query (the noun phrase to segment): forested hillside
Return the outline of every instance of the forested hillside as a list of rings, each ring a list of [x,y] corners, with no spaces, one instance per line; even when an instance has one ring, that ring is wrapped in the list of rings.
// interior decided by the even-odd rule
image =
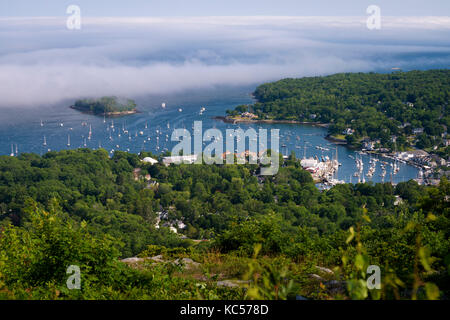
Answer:
[[[285,119],[312,122],[330,123],[330,134],[341,134],[347,127],[355,130],[354,134],[348,136],[349,143],[356,144],[361,138],[380,139],[383,147],[403,149],[409,146],[416,146],[423,149],[439,146],[443,154],[449,155],[449,150],[444,148],[442,135],[450,125],[449,103],[450,99],[450,70],[430,70],[426,71],[396,72],[389,74],[365,73],[346,73],[320,77],[307,77],[296,79],[287,79],[261,85],[255,90],[254,95],[258,102],[250,106],[250,111],[255,113],[261,119]],[[236,110],[227,112],[231,114],[248,110],[248,106],[238,106]],[[424,129],[418,134],[414,136],[414,129]]]
[[[420,186],[413,181],[397,184],[344,184],[322,192],[316,188],[309,173],[303,170],[294,156],[285,161],[275,177],[259,177],[257,165],[190,165],[168,166],[143,164],[137,155],[117,151],[111,159],[105,150],[80,149],[68,151],[50,152],[41,157],[34,154],[23,154],[18,157],[0,156],[0,298],[19,299],[59,298],[64,299],[92,298],[103,299],[240,299],[245,298],[284,299],[301,295],[311,299],[374,299],[449,298],[450,231],[449,208],[450,185],[444,177],[439,187]],[[367,265],[379,265],[382,271],[383,289],[369,292],[363,287]],[[69,291],[65,286],[66,269],[70,265],[79,265],[82,271],[82,290]],[[126,264],[118,260],[138,255],[139,266]],[[237,287],[220,286],[220,280],[242,280]],[[326,268],[332,273],[320,274],[320,268]],[[339,283],[338,291],[330,283]],[[185,264],[177,264],[184,257]],[[178,233],[170,230],[171,225]]]
[[[136,104],[133,100],[129,99],[120,99],[114,96],[107,96],[96,99],[81,99],[76,101],[73,108],[81,111],[91,113],[97,115],[109,114],[125,112],[131,112],[136,110]]]

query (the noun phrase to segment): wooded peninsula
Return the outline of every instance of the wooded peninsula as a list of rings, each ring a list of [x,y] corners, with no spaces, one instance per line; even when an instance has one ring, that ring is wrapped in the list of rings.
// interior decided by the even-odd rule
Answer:
[[[414,147],[434,153],[446,159],[450,156],[449,136],[446,129],[450,126],[450,110],[448,105],[450,100],[450,70],[429,70],[425,71],[395,72],[386,74],[374,73],[345,73],[319,77],[307,77],[296,79],[286,79],[261,85],[253,93],[258,102],[251,105],[241,105],[232,110],[227,110],[228,121],[239,122],[257,122],[263,120],[276,121],[291,121],[301,123],[318,123],[329,124],[328,128],[330,136],[356,147],[362,147],[369,142],[378,148],[401,151]]]

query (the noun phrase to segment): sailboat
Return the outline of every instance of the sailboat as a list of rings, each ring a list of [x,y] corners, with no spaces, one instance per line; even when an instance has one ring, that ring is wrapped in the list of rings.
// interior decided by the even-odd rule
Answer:
[[[394,145],[394,158],[393,171],[393,175],[396,175],[399,171],[400,169],[399,164],[397,160],[397,156],[395,155],[396,153],[396,142]]]
[[[68,146],[69,148],[71,144],[70,143],[70,135],[68,135],[67,147]]]
[[[11,144],[11,152],[10,156],[13,157],[14,157],[14,153],[13,144]]]
[[[423,179],[424,173],[423,174],[423,170],[422,167],[418,173],[418,179]]]
[[[88,136],[88,140],[91,140],[92,134],[92,126],[90,125],[89,133]]]
[[[161,106],[163,109],[166,108],[166,103],[162,103]]]
[[[44,134],[44,137],[43,146],[47,146],[46,136]]]
[[[40,126],[43,127],[44,125],[42,119],[40,121]]]

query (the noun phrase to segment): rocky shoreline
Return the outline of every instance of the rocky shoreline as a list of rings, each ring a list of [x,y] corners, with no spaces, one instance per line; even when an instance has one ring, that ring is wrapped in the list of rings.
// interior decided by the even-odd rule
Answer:
[[[336,144],[344,145],[348,145],[348,143],[345,139],[341,139],[337,138],[334,137],[329,134],[326,137],[325,135],[325,139],[327,139],[327,140]],[[350,145],[349,146],[350,148]]]
[[[127,111],[125,111],[109,112],[96,114],[96,113],[89,111],[78,109],[73,104],[70,108],[78,111],[83,113],[97,116],[116,117],[118,117],[135,114],[139,113],[141,112],[136,109]]]
[[[295,120],[285,120],[263,119],[244,119],[242,118],[238,119],[234,119],[230,117],[220,116],[216,116],[212,119],[219,120],[220,120],[226,123],[234,123],[232,124],[241,123],[256,123],[277,124],[293,124],[310,125],[324,127],[326,128],[330,125],[318,122],[303,122]]]

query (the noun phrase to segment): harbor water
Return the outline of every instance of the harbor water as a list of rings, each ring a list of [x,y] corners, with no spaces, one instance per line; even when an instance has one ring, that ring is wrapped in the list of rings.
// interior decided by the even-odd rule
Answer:
[[[148,151],[158,154],[171,149],[177,142],[171,142],[171,136],[174,129],[187,129],[193,134],[193,121],[202,121],[203,132],[210,128],[220,129],[225,138],[225,130],[240,128],[245,130],[251,127],[258,131],[259,128],[280,130],[280,151],[285,155],[295,152],[297,158],[335,159],[337,154],[340,165],[335,178],[347,182],[355,183],[359,181],[390,182],[396,183],[417,178],[419,169],[404,163],[398,163],[398,168],[395,172],[393,160],[380,158],[366,154],[362,154],[343,145],[337,145],[325,139],[327,132],[326,128],[308,125],[288,124],[232,124],[213,119],[217,116],[224,116],[227,110],[241,104],[249,104],[253,101],[250,93],[255,87],[237,87],[232,88],[217,88],[185,92],[176,94],[135,98],[140,113],[118,118],[109,118],[85,114],[69,108],[73,101],[65,101],[57,105],[32,107],[24,109],[18,108],[5,109],[0,120],[0,155],[7,155],[33,152],[42,155],[49,151],[87,147],[93,149],[104,148],[111,154],[118,150],[136,153]],[[356,176],[355,172],[359,172],[357,159],[363,162],[362,176]],[[372,166],[371,174],[367,174]]]

